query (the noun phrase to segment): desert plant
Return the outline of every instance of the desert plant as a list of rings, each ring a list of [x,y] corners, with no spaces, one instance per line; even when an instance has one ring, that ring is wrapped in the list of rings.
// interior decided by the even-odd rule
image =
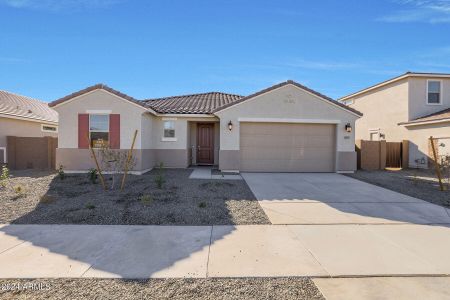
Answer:
[[[0,186],[4,188],[6,187],[10,177],[9,172],[9,170],[5,164],[2,168],[2,170],[0,176]]]
[[[60,180],[64,180],[65,178],[65,174],[63,165],[60,165],[57,172],[58,176]]]
[[[95,209],[95,205],[94,205],[90,203],[88,203],[88,205],[87,203],[85,207],[90,210]]]
[[[14,192],[18,195],[16,196],[20,196],[20,197],[25,195],[25,188],[21,185],[15,185],[13,188]]]
[[[163,163],[161,162],[158,167],[158,173],[156,177],[155,178],[155,182],[158,188],[161,189],[162,189],[165,182],[165,176],[163,167]]]
[[[151,195],[143,195],[139,197],[139,200],[142,204],[147,205],[151,204],[153,201],[153,199]]]
[[[89,169],[88,173],[88,177],[92,184],[96,184],[97,183],[98,173],[97,169],[93,168]]]
[[[205,208],[207,206],[205,202],[200,202],[198,205],[199,208]]]
[[[110,188],[114,189],[116,182],[116,174],[124,172],[125,166],[127,162],[127,158],[128,154],[126,151],[122,151],[117,149],[112,149],[105,145],[102,148],[98,149],[98,152],[102,169],[107,172],[111,173],[111,177],[112,179]],[[131,171],[136,164],[136,159],[132,155],[129,163],[128,167]]]

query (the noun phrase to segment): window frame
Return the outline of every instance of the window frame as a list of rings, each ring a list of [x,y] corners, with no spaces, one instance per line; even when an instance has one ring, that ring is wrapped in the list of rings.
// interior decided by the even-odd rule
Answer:
[[[443,103],[443,81],[441,80],[431,79],[427,79],[426,88],[426,104],[429,105],[442,105]],[[439,82],[439,102],[437,103],[430,103],[429,100],[429,83],[432,82]]]
[[[100,149],[99,147],[95,147],[93,146],[91,133],[93,132],[96,133],[100,133],[98,132],[105,133],[105,131],[108,135],[107,145],[109,149],[110,137],[110,113],[89,113],[88,123],[89,137],[90,147],[94,149]],[[107,119],[108,129],[106,130],[91,130],[91,116],[108,116]]]
[[[163,121],[162,130],[162,138],[161,140],[165,142],[173,142],[177,141],[176,124],[176,118],[163,118],[162,121]],[[166,137],[165,134],[166,130],[165,126],[166,122],[171,122],[173,125],[174,137]]]
[[[41,131],[43,132],[54,133],[58,133],[58,126],[54,125],[45,124],[41,124]],[[55,128],[55,131],[49,130],[44,129],[44,127],[51,127]]]

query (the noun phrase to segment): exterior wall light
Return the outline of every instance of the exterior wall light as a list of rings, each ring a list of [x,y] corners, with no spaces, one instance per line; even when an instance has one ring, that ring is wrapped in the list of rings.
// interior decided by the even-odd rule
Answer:
[[[347,123],[345,126],[346,133],[347,131],[348,133],[352,132],[352,127],[350,123]]]
[[[228,124],[228,128],[231,132],[233,128],[233,122],[232,124],[231,119]]]

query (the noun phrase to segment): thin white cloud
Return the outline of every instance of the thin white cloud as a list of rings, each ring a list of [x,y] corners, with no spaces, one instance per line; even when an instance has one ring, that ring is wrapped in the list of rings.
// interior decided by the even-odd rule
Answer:
[[[75,10],[81,10],[95,8],[101,8],[108,7],[123,1],[124,0],[0,0],[0,3],[7,6],[19,9],[27,9],[49,11],[56,12],[60,11]]]
[[[379,21],[393,23],[425,22],[426,23],[436,24],[441,23],[450,23],[450,0],[399,0],[394,2],[396,2],[402,6],[402,9],[376,19]]]
[[[355,63],[344,62],[322,61],[317,61],[298,59],[286,64],[286,66],[290,67],[310,69],[321,70],[326,70],[330,71],[335,70],[352,69],[359,68],[361,64]]]

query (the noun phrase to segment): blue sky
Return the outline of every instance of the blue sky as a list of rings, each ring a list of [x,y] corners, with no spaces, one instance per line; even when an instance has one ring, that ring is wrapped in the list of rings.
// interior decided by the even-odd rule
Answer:
[[[101,82],[138,99],[210,91],[220,91],[246,95],[287,79],[293,79],[331,97],[336,98],[407,71],[450,72],[450,0],[347,0],[305,1],[187,0],[143,1],[135,0],[0,0],[0,89],[11,91],[47,101],[51,101],[93,84]]]

